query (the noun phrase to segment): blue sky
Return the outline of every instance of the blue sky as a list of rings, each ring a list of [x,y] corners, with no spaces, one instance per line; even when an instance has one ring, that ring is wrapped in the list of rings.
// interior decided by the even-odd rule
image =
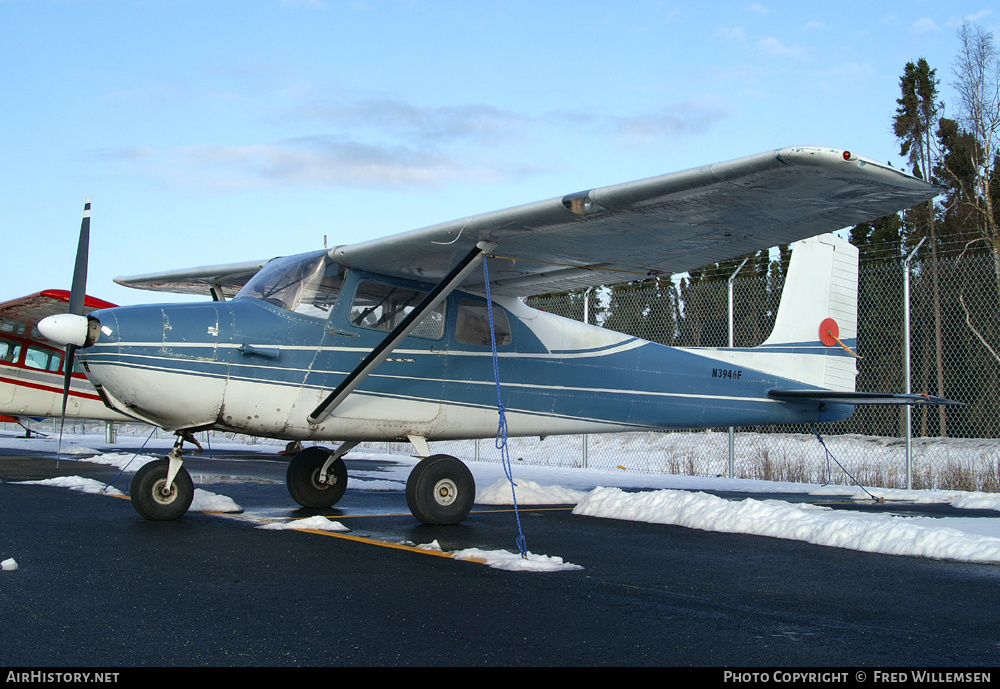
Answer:
[[[890,128],[904,63],[924,56],[938,72],[943,99],[949,102],[957,28],[964,17],[1000,34],[1000,14],[984,2],[546,2],[263,0],[0,0],[0,46],[5,102],[0,114],[0,197],[3,203],[0,300],[69,284],[83,200],[94,197],[89,293],[120,303],[159,301],[164,297],[121,288],[111,282],[114,276],[291,254],[368,239],[482,212],[793,145],[824,144],[904,166]]]

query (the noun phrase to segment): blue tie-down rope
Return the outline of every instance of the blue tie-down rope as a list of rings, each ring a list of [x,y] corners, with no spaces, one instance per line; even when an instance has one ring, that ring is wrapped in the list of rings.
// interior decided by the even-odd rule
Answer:
[[[497,349],[488,266],[488,257],[484,256],[483,261],[486,291],[487,307],[490,330],[492,358],[497,396],[497,401],[499,420],[495,443],[496,448],[500,451],[503,468],[506,476],[511,486],[515,515],[518,529],[517,546],[523,559],[527,559],[526,541],[521,525],[516,497],[516,485],[513,478],[508,448],[508,431],[505,413],[505,408],[502,401]]]
[[[117,476],[110,482],[104,488],[111,487],[118,478],[122,478],[126,491],[130,491],[129,483],[123,478],[123,474],[128,467],[144,449],[146,445],[153,436],[157,429],[154,427],[141,446],[133,455],[130,459],[120,470]]]

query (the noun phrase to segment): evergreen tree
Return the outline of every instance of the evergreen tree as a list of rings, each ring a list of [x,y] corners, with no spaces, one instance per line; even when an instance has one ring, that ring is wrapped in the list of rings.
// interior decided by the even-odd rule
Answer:
[[[900,81],[901,96],[897,101],[898,106],[893,123],[893,131],[901,143],[900,154],[908,157],[914,176],[930,181],[935,159],[935,143],[934,130],[942,105],[938,100],[936,70],[931,69],[924,57],[915,62],[907,63]],[[907,212],[907,217],[911,222],[911,237],[927,237],[929,245],[932,309],[934,316],[934,366],[937,382],[937,394],[945,396],[943,361],[941,299],[935,216],[935,208],[932,200]],[[945,407],[938,407],[939,433],[943,436],[947,435],[947,413]]]

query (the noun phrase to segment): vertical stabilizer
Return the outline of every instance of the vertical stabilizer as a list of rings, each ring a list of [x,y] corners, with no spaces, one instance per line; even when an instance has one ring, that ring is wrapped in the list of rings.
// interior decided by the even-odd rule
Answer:
[[[715,360],[749,368],[810,387],[839,391],[855,391],[857,320],[858,279],[858,250],[848,242],[828,233],[795,243],[773,330],[767,340],[758,347],[748,349],[692,348],[688,350]]]
[[[855,350],[857,334],[858,266],[858,249],[848,242],[831,234],[827,234],[801,241],[795,244],[774,327],[769,337],[759,349],[787,352],[782,376],[830,390],[855,390],[856,358],[844,347]],[[817,356],[822,356],[824,364],[818,365]]]

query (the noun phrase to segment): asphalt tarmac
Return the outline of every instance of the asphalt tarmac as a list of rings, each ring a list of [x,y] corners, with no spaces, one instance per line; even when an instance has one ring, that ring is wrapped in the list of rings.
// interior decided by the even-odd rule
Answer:
[[[395,546],[436,541],[447,551],[470,547],[516,551],[514,514],[506,509],[476,509],[461,526],[423,527],[407,512],[404,493],[351,490],[334,510],[302,510],[290,499],[283,483],[284,461],[257,455],[185,462],[198,486],[232,497],[246,512],[228,516],[191,512],[173,523],[144,522],[127,500],[17,482],[63,475],[113,481],[119,470],[85,462],[55,462],[51,455],[3,449],[0,453],[0,559],[15,557],[20,569],[0,573],[0,667],[401,666],[638,666],[895,668],[937,666],[989,667],[1000,660],[1000,616],[996,606],[1000,567],[868,554],[772,538],[705,532],[677,527],[574,516],[563,507],[521,509],[521,519],[529,551],[560,556],[584,569],[549,573],[511,572]],[[262,521],[322,514],[349,526],[349,536],[255,529]]]

